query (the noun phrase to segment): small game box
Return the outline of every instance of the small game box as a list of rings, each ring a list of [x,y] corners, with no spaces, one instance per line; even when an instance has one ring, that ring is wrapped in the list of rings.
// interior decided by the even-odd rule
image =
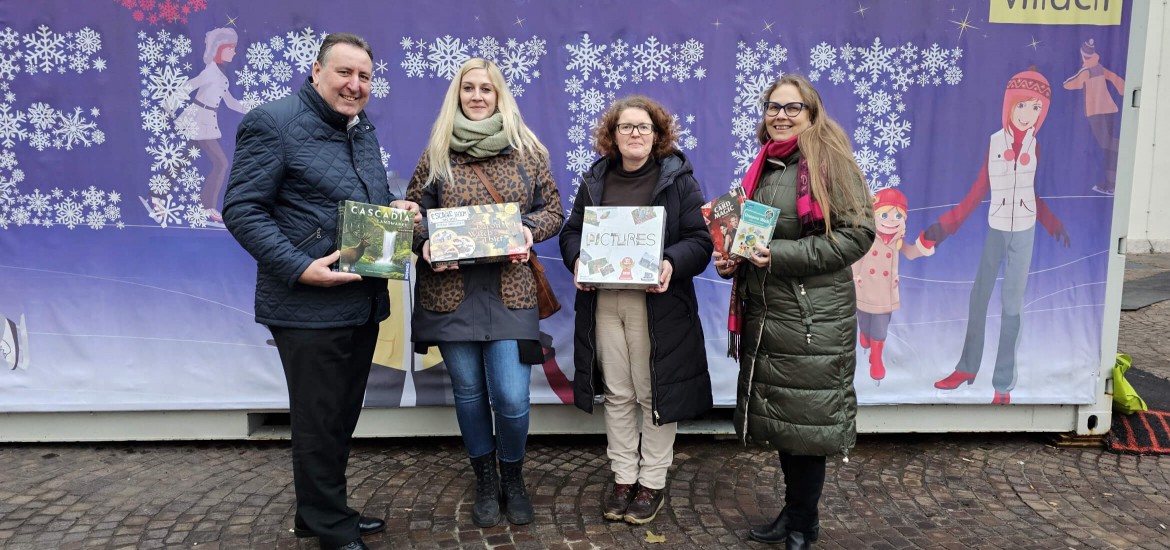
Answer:
[[[745,258],[749,258],[755,245],[760,242],[767,244],[771,240],[780,211],[778,208],[771,207],[755,201],[746,200],[743,205],[740,219],[731,248],[732,254]]]
[[[577,272],[577,282],[600,288],[623,289],[634,289],[657,285],[663,247],[665,212],[664,207],[586,207],[582,226],[580,262]]]
[[[427,217],[432,265],[459,265],[508,261],[511,257],[524,253],[526,242],[522,226],[519,205],[515,203],[491,204],[428,210]]]
[[[405,279],[407,266],[411,259],[411,248],[413,232],[413,213],[406,210],[352,201],[342,201],[338,208],[337,241],[341,256],[335,270],[366,276],[400,280]]]

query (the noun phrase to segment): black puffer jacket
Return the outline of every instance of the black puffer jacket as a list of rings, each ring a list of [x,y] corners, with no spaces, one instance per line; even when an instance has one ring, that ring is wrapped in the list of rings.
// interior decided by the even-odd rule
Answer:
[[[702,217],[701,208],[704,198],[689,161],[678,152],[659,160],[660,175],[650,206],[663,206],[666,211],[664,258],[671,261],[673,271],[668,290],[662,294],[646,293],[651,345],[651,375],[655,423],[665,424],[698,416],[712,407],[711,385],[693,278],[703,272],[710,260],[713,244]],[[596,291],[586,292],[577,291],[575,302],[575,357],[574,400],[577,407],[592,414],[595,395],[603,394],[603,383],[596,352]],[[611,161],[602,157],[585,174],[568,221],[560,236],[560,247],[564,263],[571,273],[580,253],[581,231],[585,207],[596,205],[602,197],[605,174]]]
[[[380,322],[390,314],[386,280],[374,278],[329,288],[300,284],[297,280],[311,262],[334,251],[338,202],[348,200],[388,205],[392,200],[376,134],[364,111],[359,114],[359,122],[347,131],[347,117],[331,109],[307,80],[297,94],[254,108],[243,119],[237,131],[235,156],[223,209],[225,227],[258,262],[255,302],[256,321],[265,325],[300,328],[328,328],[360,325],[370,317],[370,307],[377,308],[375,318]]]

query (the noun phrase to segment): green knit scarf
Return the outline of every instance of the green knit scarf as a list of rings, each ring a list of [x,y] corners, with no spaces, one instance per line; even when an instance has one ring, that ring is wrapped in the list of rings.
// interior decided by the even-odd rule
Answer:
[[[509,142],[504,132],[502,115],[498,112],[481,121],[471,121],[460,111],[456,111],[450,149],[459,152],[464,152],[476,158],[486,158],[495,156],[508,146]]]

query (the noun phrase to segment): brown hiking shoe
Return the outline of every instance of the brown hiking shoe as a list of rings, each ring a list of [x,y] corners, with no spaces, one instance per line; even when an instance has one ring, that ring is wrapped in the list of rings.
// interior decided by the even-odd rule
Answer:
[[[658,512],[664,506],[664,489],[655,490],[640,486],[634,499],[629,505],[623,518],[627,522],[633,524],[640,525],[648,523],[653,520]]]
[[[603,516],[606,520],[617,521],[621,521],[636,493],[637,484],[620,484],[615,482],[611,491],[605,500],[603,506]]]

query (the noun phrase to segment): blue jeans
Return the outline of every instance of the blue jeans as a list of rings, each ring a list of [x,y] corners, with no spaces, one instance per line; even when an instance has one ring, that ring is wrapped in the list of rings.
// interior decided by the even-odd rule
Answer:
[[[445,364],[451,376],[457,418],[469,458],[478,458],[497,450],[499,459],[506,462],[517,462],[523,459],[529,425],[531,366],[520,363],[518,345],[514,339],[484,342],[446,342],[438,345]],[[493,415],[495,427],[493,432]]]

